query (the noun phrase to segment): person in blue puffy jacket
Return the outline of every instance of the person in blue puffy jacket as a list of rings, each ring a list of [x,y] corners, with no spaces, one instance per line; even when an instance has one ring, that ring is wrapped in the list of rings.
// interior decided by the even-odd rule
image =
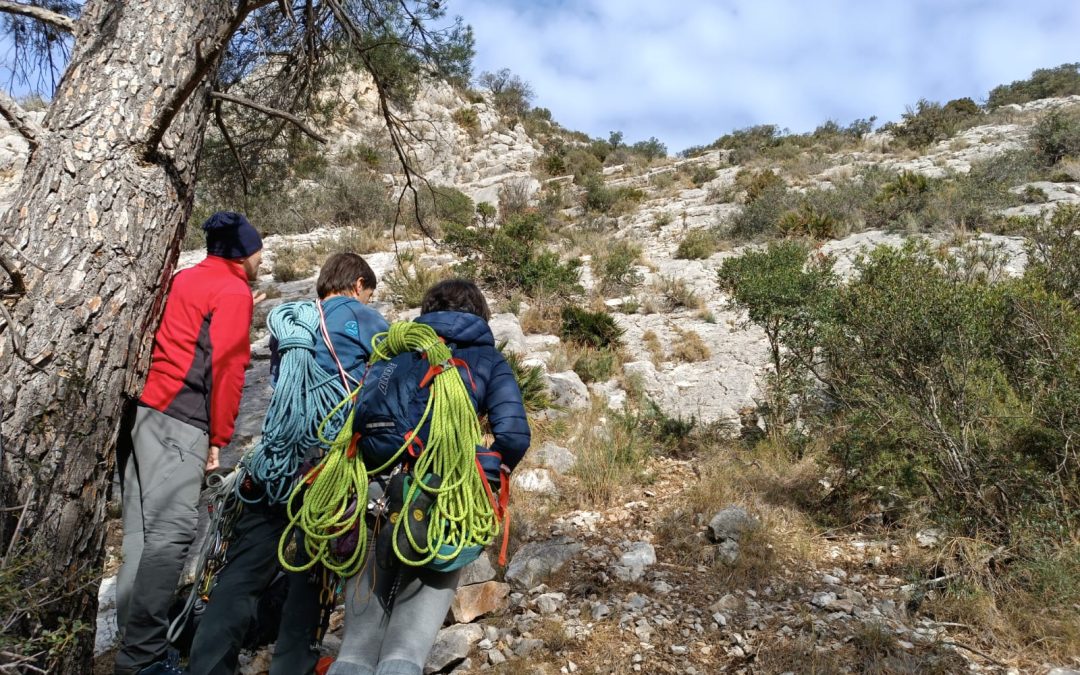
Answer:
[[[327,675],[420,675],[455,593],[461,570],[443,572],[396,563],[392,570],[377,569],[376,555],[369,554],[363,570],[347,582],[345,592],[345,623],[342,647]],[[426,292],[417,322],[430,326],[451,347],[454,356],[468,364],[466,379],[478,415],[488,419],[493,440],[488,450],[500,454],[503,467],[508,473],[521,461],[530,444],[531,435],[520,389],[511,368],[498,349],[488,323],[491,313],[479,288],[470,281],[456,279],[438,283]],[[416,389],[427,368],[407,369],[408,377],[414,377]],[[378,387],[380,376],[373,368],[364,387]],[[410,407],[415,423],[423,411],[420,399]],[[355,428],[363,436],[364,413],[359,411]],[[364,410],[362,398],[357,411]],[[376,491],[380,480],[372,481]]]

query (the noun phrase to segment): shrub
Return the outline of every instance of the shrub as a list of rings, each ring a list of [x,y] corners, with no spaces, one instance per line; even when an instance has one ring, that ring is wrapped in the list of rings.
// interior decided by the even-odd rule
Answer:
[[[577,454],[577,461],[571,473],[579,480],[582,503],[592,508],[607,503],[624,488],[639,479],[643,471],[645,461],[649,454],[649,448],[639,426],[637,416],[614,413],[604,413],[610,422],[603,428],[603,433],[597,433],[594,426],[588,427],[589,432],[582,435],[582,441]],[[601,414],[594,409],[591,418]]]
[[[719,239],[716,233],[708,229],[696,229],[688,232],[679,243],[675,253],[675,259],[694,260],[705,259],[716,253],[719,247]]]
[[[383,278],[383,286],[386,290],[382,296],[399,308],[416,308],[421,306],[422,300],[427,290],[435,284],[449,277],[448,271],[443,268],[416,265],[409,257],[403,256],[399,268],[392,271]]]
[[[817,209],[806,200],[802,200],[797,208],[786,212],[780,219],[777,225],[778,230],[785,236],[805,236],[817,239],[825,239],[833,237],[837,230],[838,224],[834,216],[828,213]]]
[[[620,328],[613,317],[606,312],[593,312],[574,306],[567,306],[562,309],[561,315],[562,321],[561,334],[563,339],[583,345],[603,349],[613,349],[620,346],[624,330]]]
[[[477,80],[478,86],[487,91],[490,95],[493,106],[503,115],[518,118],[522,117],[529,111],[534,94],[530,85],[508,69],[504,68],[495,72],[486,71],[481,73]]]
[[[1032,185],[1026,185],[1023,189],[1020,195],[1022,200],[1026,203],[1032,204],[1039,203],[1044,203],[1048,201],[1049,197],[1045,190],[1039,187]]]
[[[482,224],[487,225],[495,220],[497,213],[496,207],[487,201],[476,204],[476,213]]]
[[[798,242],[787,241],[770,244],[764,251],[750,251],[738,257],[726,259],[718,271],[718,287],[729,296],[728,308],[746,312],[746,323],[761,327],[768,341],[772,370],[768,378],[766,421],[769,432],[776,437],[786,432],[789,422],[798,415],[789,410],[789,402],[795,394],[804,392],[809,385],[808,376],[815,357],[812,338],[816,322],[823,321],[829,310],[832,291],[836,284],[829,258],[811,260],[808,249]]]
[[[987,105],[991,110],[1006,104],[1021,104],[1044,98],[1069,96],[1080,94],[1080,63],[1068,63],[1052,68],[1035,70],[1029,79],[1016,81],[1006,85],[1000,85],[992,89],[989,93]]]
[[[914,222],[917,215],[923,211],[929,199],[932,182],[925,175],[910,171],[903,171],[892,180],[883,185],[876,201],[874,219],[875,223],[887,227],[896,227],[906,222]]]
[[[736,176],[736,185],[746,190],[745,200],[747,204],[757,201],[773,191],[780,190],[786,190],[786,184],[782,178],[772,170],[753,172],[742,170]]]
[[[700,297],[696,295],[683,279],[670,276],[661,276],[654,286],[654,290],[666,303],[672,310],[683,309],[697,310],[702,308],[704,304]]]
[[[636,142],[628,148],[631,153],[641,157],[648,163],[667,156],[667,146],[654,137],[650,137],[648,140]]]
[[[574,261],[562,262],[556,254],[542,249],[543,216],[534,210],[509,217],[502,225],[495,228],[474,229],[455,224],[448,226],[443,241],[466,260],[460,267],[461,274],[474,277],[490,289],[508,296],[518,290],[533,298],[541,295],[565,298],[582,290],[578,282],[580,262]]]
[[[290,246],[282,246],[273,251],[273,278],[281,284],[306,278],[312,274],[317,263],[312,247],[301,248]]]
[[[754,178],[747,190],[747,200],[743,209],[734,216],[730,223],[730,234],[736,238],[749,239],[758,237],[768,234],[774,230],[781,216],[792,207],[794,198],[787,190],[782,180],[771,171],[765,171]],[[766,176],[775,176],[775,180]]]
[[[608,349],[584,349],[573,364],[572,369],[585,383],[606,381],[614,375],[616,369],[617,361],[615,352]]]
[[[623,293],[640,285],[643,281],[643,277],[636,267],[641,259],[641,247],[625,240],[619,240],[606,249],[602,254],[594,258],[593,263],[594,271],[599,279],[601,291],[605,293]]]
[[[1080,311],[1080,237],[1076,233],[1080,228],[1080,207],[1073,205],[1063,205],[1058,208],[1048,223],[1036,225],[1034,229],[1028,232],[1029,240],[1027,248],[1028,264],[1025,275],[1057,295],[1069,301],[1076,309]]]
[[[585,181],[586,191],[584,197],[583,205],[587,211],[615,216],[627,212],[631,207],[644,199],[644,194],[640,189],[625,187],[608,187],[599,176],[594,176]]]
[[[507,180],[500,184],[498,192],[498,197],[501,213],[504,220],[512,216],[523,213],[528,209],[532,193],[532,181],[528,179]]]
[[[652,363],[658,367],[664,360],[664,352],[658,337],[654,331],[650,330],[646,330],[643,334],[641,339],[642,343],[650,355]]]
[[[479,116],[475,109],[471,107],[463,107],[454,111],[451,116],[454,121],[471,136],[475,138],[478,134],[480,130],[480,123]]]
[[[697,187],[700,187],[706,183],[715,179],[718,174],[717,170],[709,166],[702,164],[695,164],[690,171],[690,179],[692,184]]]
[[[529,366],[522,363],[522,356],[515,352],[504,352],[505,343],[498,346],[511,369],[520,390],[525,407],[528,412],[536,412],[548,409],[552,407],[550,392],[543,367],[538,365]]]
[[[421,219],[426,222],[430,221],[441,228],[447,225],[469,226],[473,224],[476,212],[476,208],[472,200],[461,191],[451,187],[435,186],[419,190]]]
[[[912,148],[921,148],[952,136],[961,129],[972,126],[983,113],[970,98],[952,100],[944,105],[924,99],[920,100],[914,108],[909,108],[902,116],[902,123],[893,128],[894,136]]]
[[[1052,166],[1068,156],[1080,156],[1080,112],[1072,111],[1054,111],[1044,116],[1034,127],[1031,132],[1030,141],[1032,149],[1045,165]]]

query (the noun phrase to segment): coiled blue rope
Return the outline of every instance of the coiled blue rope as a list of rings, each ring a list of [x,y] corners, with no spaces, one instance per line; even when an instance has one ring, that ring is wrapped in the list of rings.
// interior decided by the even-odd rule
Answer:
[[[243,468],[263,492],[244,495],[239,488],[245,481],[237,481],[237,495],[249,503],[263,501],[269,504],[284,503],[288,498],[300,465],[309,451],[324,444],[320,441],[319,426],[325,416],[349,395],[340,375],[329,373],[318,365],[315,354],[317,344],[322,340],[319,308],[314,302],[303,301],[282,304],[271,311],[267,319],[268,328],[277,341],[280,360],[277,380],[263,424],[261,441],[241,460]],[[350,406],[342,406],[323,428],[324,438],[336,438],[346,420]]]

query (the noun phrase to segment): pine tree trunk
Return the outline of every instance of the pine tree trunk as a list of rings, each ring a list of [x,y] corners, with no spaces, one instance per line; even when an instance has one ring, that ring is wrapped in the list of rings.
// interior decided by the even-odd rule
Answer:
[[[52,673],[90,673],[97,590],[103,555],[105,508],[114,468],[114,446],[124,395],[136,395],[143,380],[151,340],[193,200],[193,184],[209,108],[209,79],[224,44],[243,17],[234,0],[88,0],[77,26],[73,58],[43,124],[44,129],[11,209],[0,220],[0,257],[21,269],[22,280],[0,278],[12,324],[0,312],[0,397],[2,421],[0,489],[0,555],[10,547],[34,557],[45,586],[64,596],[43,610],[41,624],[28,619],[15,627],[22,638],[60,625],[61,620],[80,620],[91,628],[47,664]]]

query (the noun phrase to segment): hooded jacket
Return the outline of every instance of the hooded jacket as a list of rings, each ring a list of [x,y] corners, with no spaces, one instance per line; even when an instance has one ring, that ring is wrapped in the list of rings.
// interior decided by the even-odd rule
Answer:
[[[508,363],[496,347],[494,337],[487,323],[476,315],[451,310],[422,314],[414,321],[430,326],[449,346],[454,356],[468,364],[468,369],[459,368],[478,416],[487,416],[494,440],[489,450],[499,453],[503,464],[511,471],[520,461],[531,443],[531,435],[520,389]],[[370,443],[374,454],[384,454],[401,444],[401,435],[381,440],[363,432],[370,415],[386,410],[385,391],[408,408],[407,428],[420,421],[427,398],[427,390],[421,390],[419,384],[427,370],[427,363],[419,364],[421,354],[409,352],[375,364],[367,374],[365,389],[362,393],[354,429],[362,434],[361,444]],[[401,392],[416,392],[420,394],[408,402]],[[417,432],[426,443],[426,428]],[[407,382],[401,382],[402,377],[412,378]]]

